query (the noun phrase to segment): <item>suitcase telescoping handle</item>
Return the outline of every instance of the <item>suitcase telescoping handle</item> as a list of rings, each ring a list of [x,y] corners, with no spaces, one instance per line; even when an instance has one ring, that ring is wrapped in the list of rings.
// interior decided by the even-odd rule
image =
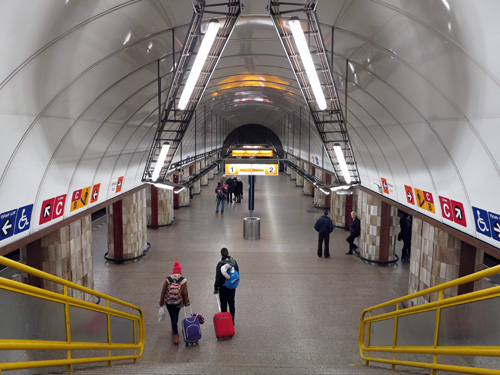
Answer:
[[[218,306],[219,314],[221,311],[221,306],[219,294],[217,292],[216,297],[216,298]]]
[[[186,311],[186,307],[184,304],[184,308],[183,311],[184,309],[185,318],[187,318]],[[190,316],[192,316],[192,310],[191,305],[189,305],[190,311]]]

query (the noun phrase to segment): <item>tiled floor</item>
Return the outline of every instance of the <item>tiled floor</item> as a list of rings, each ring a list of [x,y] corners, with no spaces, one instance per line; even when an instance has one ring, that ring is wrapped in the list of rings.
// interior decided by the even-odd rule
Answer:
[[[243,240],[243,219],[249,215],[246,196],[241,204],[230,204],[222,215],[215,215],[215,180],[202,188],[202,193],[193,197],[191,207],[175,210],[175,220],[172,226],[148,231],[148,238],[151,248],[145,257],[136,262],[119,265],[104,261],[107,230],[105,225],[93,231],[95,289],[141,306],[146,316],[146,348],[140,362],[174,364],[203,364],[215,366],[228,362],[244,366],[257,364],[269,368],[276,366],[313,368],[348,369],[364,365],[359,355],[357,341],[360,312],[364,308],[407,293],[408,263],[385,266],[368,265],[354,256],[345,255],[347,232],[335,228],[330,241],[330,259],[318,258],[316,254],[317,233],[313,229],[314,222],[322,212],[313,208],[312,197],[304,195],[291,179],[283,174],[277,177],[257,177],[254,216],[260,218],[260,240]],[[202,328],[203,337],[198,347],[173,346],[171,340],[169,324],[157,322],[158,303],[164,278],[169,274],[175,261],[181,262],[188,284],[193,310],[207,318]],[[217,311],[213,287],[216,264],[220,258],[219,250],[226,246],[240,265],[241,279],[236,296],[236,335],[232,340],[219,342],[215,338],[212,317]]]

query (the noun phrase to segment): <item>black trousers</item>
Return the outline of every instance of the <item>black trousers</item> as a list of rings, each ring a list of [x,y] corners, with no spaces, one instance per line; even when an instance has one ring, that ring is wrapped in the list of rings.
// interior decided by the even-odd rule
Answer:
[[[403,240],[404,246],[403,244],[402,252],[402,256],[403,258],[407,258],[410,257],[411,244],[411,240]]]
[[[229,305],[229,311],[231,315],[233,320],[233,324],[234,324],[235,314],[235,289],[229,289],[224,286],[220,288],[219,293],[220,300],[221,304],[221,311],[223,312],[227,312],[227,308]]]
[[[321,257],[323,252],[322,247],[324,241],[324,254],[325,258],[329,257],[330,256],[329,251],[329,233],[323,233],[319,232],[318,235],[318,249],[317,253],[319,257]]]
[[[178,323],[180,308],[174,305],[168,305],[167,303],[166,307],[170,317],[171,323],[172,332],[175,336],[179,334],[178,329]]]
[[[349,251],[351,252],[355,249],[357,249],[357,245],[354,244],[354,239],[358,237],[352,234],[349,236],[348,236],[346,240],[349,244]]]

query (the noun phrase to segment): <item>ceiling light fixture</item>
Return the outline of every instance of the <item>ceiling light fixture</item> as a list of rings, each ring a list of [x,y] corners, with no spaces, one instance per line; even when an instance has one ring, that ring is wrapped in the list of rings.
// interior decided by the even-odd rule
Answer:
[[[199,50],[196,56],[195,60],[178,104],[178,108],[182,110],[186,108],[195,86],[198,81],[199,76],[217,35],[220,25],[217,20],[210,20],[207,30],[205,34]]]
[[[331,192],[322,188],[318,188],[326,195],[329,195],[330,193]]]
[[[176,194],[179,194],[181,192],[185,189],[186,189],[186,187],[182,187],[182,188],[176,191],[174,189],[174,193]]]
[[[169,190],[173,190],[174,188],[174,186],[168,185],[157,183],[153,185],[156,186],[154,187],[161,188]]]
[[[308,77],[308,79],[320,110],[326,110],[327,105],[323,92],[315,67],[308,46],[300,21],[297,17],[292,17],[288,23],[291,30],[302,61]]]
[[[156,163],[152,176],[152,181],[156,181],[158,178],[162,169],[168,152],[171,145],[167,142],[163,144],[163,145]]]
[[[349,184],[351,183],[351,177],[349,173],[345,159],[340,145],[336,143],[333,147],[338,161],[344,177],[346,183]]]

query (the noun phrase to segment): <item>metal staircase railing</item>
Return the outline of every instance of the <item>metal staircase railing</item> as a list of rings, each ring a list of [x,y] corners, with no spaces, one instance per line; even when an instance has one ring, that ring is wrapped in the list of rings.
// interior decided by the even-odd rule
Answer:
[[[365,360],[367,365],[371,362],[391,364],[394,370],[396,365],[417,367],[431,369],[433,375],[439,370],[473,374],[500,374],[500,319],[500,285],[456,296],[444,297],[446,295],[452,295],[458,286],[469,283],[500,273],[500,265],[461,278],[365,309],[361,314],[359,334],[359,348],[361,357]],[[488,368],[474,367],[463,365],[449,364],[453,356],[464,356],[496,362]],[[410,303],[417,299],[430,301],[420,305],[404,308],[403,303]]]
[[[74,283],[0,256],[0,264],[13,268],[58,285],[62,292],[58,293],[0,277],[0,351],[14,351],[9,357],[27,358],[21,355],[26,352],[34,355],[40,351],[44,351],[43,359],[25,361],[0,361],[0,371],[34,368],[53,366],[67,366],[67,371],[72,372],[74,364],[107,362],[110,367],[113,361],[124,360],[137,360],[143,353],[145,341],[145,328],[143,312],[139,307]],[[68,289],[73,289],[98,298],[106,303],[103,306],[72,297],[68,294]]]
[[[347,129],[338,94],[331,70],[318,19],[316,13],[317,0],[309,0],[304,4],[280,2],[279,0],[270,0],[269,11],[283,46],[310,111],[311,115],[334,170],[337,184],[346,184],[333,148],[337,144],[341,146],[353,184],[360,184],[359,173]],[[306,34],[311,37],[315,50],[310,53],[316,57],[316,62],[323,77],[322,86],[327,89],[326,100],[331,104],[323,111],[317,109],[305,72],[299,61],[299,56],[295,50],[289,30],[283,19],[283,15],[291,14],[306,14],[308,29]]]

